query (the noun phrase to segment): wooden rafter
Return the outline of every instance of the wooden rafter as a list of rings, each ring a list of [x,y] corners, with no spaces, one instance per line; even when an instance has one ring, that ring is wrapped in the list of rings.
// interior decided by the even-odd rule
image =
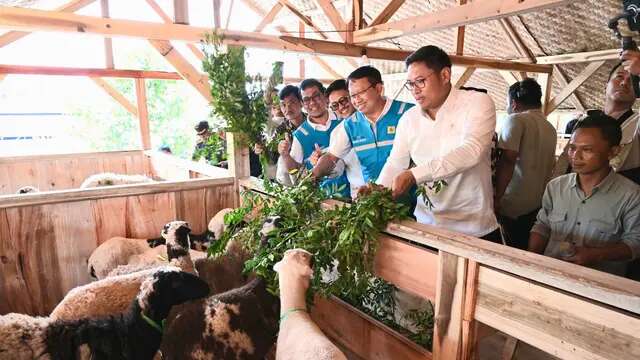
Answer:
[[[552,93],[552,73],[548,74],[539,74],[537,81],[541,87],[542,93],[542,99],[543,109],[542,109],[545,114],[548,114],[547,110],[549,107],[550,102]]]
[[[321,38],[326,39],[328,38],[321,29],[316,26],[311,19],[305,15],[294,6],[287,0],[278,0],[281,4],[302,21],[306,25],[310,27],[316,31]]]
[[[390,20],[390,19],[405,2],[405,0],[391,0],[387,5],[374,19],[368,26],[374,26],[379,25],[385,23]]]
[[[326,17],[327,17],[342,40],[346,42],[347,40],[347,34],[346,32],[348,29],[346,24],[337,10],[330,0],[315,0],[317,5],[321,8]]]
[[[60,67],[38,66],[12,65],[0,65],[0,74],[39,75],[66,76],[112,77],[121,78],[137,78],[152,79],[175,80],[182,80],[181,76],[175,72],[153,71],[115,69],[78,68]]]
[[[200,42],[204,33],[210,32],[210,28],[183,25],[115,19],[108,19],[67,13],[5,7],[0,7],[0,28],[5,28],[32,31],[57,31],[81,34],[98,34],[109,37],[120,36],[145,39],[174,40],[190,42]],[[313,39],[304,39],[288,36],[277,36],[229,30],[222,32],[225,44],[262,48],[276,49],[297,52],[353,57],[359,57],[365,54],[371,59],[393,60],[402,61],[412,52],[402,50],[367,47]],[[547,65],[527,64],[509,61],[471,57],[452,56],[452,62],[457,65],[489,69],[546,73],[551,72],[552,67]]]
[[[115,68],[114,64],[113,47],[111,38],[104,38],[105,60],[105,68]],[[105,18],[109,18],[109,0],[100,0],[101,4],[101,15]]]
[[[401,20],[378,25],[355,31],[354,36],[354,42],[360,44],[389,39],[397,38],[397,37],[460,26],[487,21],[568,4],[572,2],[571,0],[489,0],[487,1],[476,1],[442,10]]]
[[[464,53],[465,31],[466,27],[464,26],[460,26],[457,28],[456,49],[456,55],[463,55]],[[463,5],[467,3],[467,0],[459,0],[459,5]]]
[[[512,72],[508,71],[499,71],[499,73],[503,78],[507,84],[509,86],[519,81],[520,81]]]
[[[551,100],[546,108],[546,113],[548,114],[555,110],[566,99],[578,88],[606,63],[605,61],[600,61],[591,63],[579,74],[563,89]]]
[[[199,71],[192,66],[173,46],[169,41],[163,40],[148,40],[151,45],[171,64],[184,79],[188,82],[208,101],[212,100],[210,92],[210,88],[208,82],[208,77],[198,72]]]
[[[174,23],[179,24],[189,24],[188,5],[188,0],[173,0],[174,16]]]
[[[147,101],[145,79],[135,79],[135,84],[137,104],[141,139],[142,147],[146,150],[151,148],[150,131],[148,115]]]
[[[226,20],[224,30],[225,28],[225,30],[229,28],[230,21],[234,8],[234,4],[235,4],[234,0],[230,0],[229,5],[229,7]]]
[[[299,62],[299,77],[304,79],[305,77],[306,79],[306,66],[305,59],[300,57]],[[299,37],[304,39],[305,35],[305,23],[301,21],[299,21]]]
[[[115,100],[134,116],[138,118],[138,110],[136,106],[131,103],[128,99],[115,88],[102,78],[98,77],[89,77],[95,84],[106,92],[110,96]]]
[[[313,60],[325,70],[328,74],[336,79],[344,78],[343,77],[343,76],[339,74],[325,61],[318,56],[313,56]]]
[[[275,3],[271,10],[265,15],[264,14],[263,18],[259,24],[255,29],[254,32],[262,32],[263,29],[268,25],[273,22],[276,17],[280,11],[283,7],[282,3],[277,2],[279,3]]]
[[[97,0],[74,0],[55,9],[54,11],[63,12],[74,12],[96,1]],[[10,31],[0,36],[0,47],[3,47],[20,39],[30,34],[29,32],[15,31]]]
[[[169,24],[173,23],[173,19],[170,18],[162,9],[155,0],[145,0],[154,11],[165,23]],[[204,53],[193,44],[191,43],[187,43],[186,46],[199,60],[203,60],[205,56]],[[181,12],[185,14],[177,14],[174,16],[182,21],[188,21],[188,10],[182,9]]]
[[[569,82],[567,79],[566,75],[562,69],[558,66],[554,64],[554,75],[558,82],[562,88],[566,88],[568,86]],[[586,107],[584,105],[582,101],[575,91],[569,97],[576,109],[582,111],[582,112],[586,111]]]
[[[455,88],[459,88],[465,85],[472,76],[475,73],[476,69],[475,67],[467,67],[464,72],[456,82],[455,87]]]
[[[220,12],[221,4],[221,0],[213,0],[213,6],[214,24],[214,28],[220,28],[221,26],[221,17]]]
[[[353,29],[355,30],[359,30],[363,28],[364,24],[364,15],[363,0],[353,0]]]
[[[611,60],[618,59],[621,51],[618,47],[617,49],[602,50],[596,51],[573,53],[557,55],[537,57],[537,64],[563,64],[570,63],[591,62],[605,60]]]
[[[520,36],[509,19],[508,18],[504,18],[499,20],[499,22],[504,33],[506,38],[509,40],[516,50],[520,55],[525,56],[529,62],[533,63],[537,62],[536,58],[532,51],[529,49]]]

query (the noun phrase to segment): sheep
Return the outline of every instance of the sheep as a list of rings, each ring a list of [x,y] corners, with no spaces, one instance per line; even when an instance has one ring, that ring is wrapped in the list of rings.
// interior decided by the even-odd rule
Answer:
[[[109,272],[118,266],[128,264],[131,257],[141,254],[150,249],[149,245],[145,239],[140,239],[121,237],[113,237],[100,245],[93,251],[88,260],[88,269],[89,273],[93,278],[102,279],[106,277]]]
[[[98,317],[125,312],[129,303],[136,295],[141,283],[156,271],[158,266],[152,268],[128,274],[109,277],[89,284],[72,289],[54,309],[50,314],[51,318],[70,320],[88,317]],[[172,265],[185,266],[185,270],[193,271],[193,265],[184,246],[188,246],[188,240],[175,241],[172,239],[185,239],[188,232],[188,227],[186,223],[181,221],[174,221],[165,226],[165,231],[169,240],[171,251],[168,247],[165,254]],[[181,246],[185,251],[180,252]]]
[[[191,234],[190,236],[192,249],[202,251],[206,251],[213,241],[220,239],[223,233],[227,228],[224,222],[224,216],[234,210],[230,208],[226,208],[217,212],[210,220],[208,224],[207,229],[203,234]],[[155,247],[166,243],[163,237],[151,239],[148,240],[150,247]]]
[[[310,266],[311,254],[304,250],[298,249],[286,251],[281,261],[274,266],[274,270],[278,273],[279,279],[281,316],[279,333],[277,343],[276,360],[303,359],[332,360],[346,360],[346,356],[326,337],[310,317],[306,309],[305,295],[313,272]]]
[[[33,186],[23,186],[15,193],[19,194],[36,193],[40,192],[38,188]]]
[[[201,300],[180,306],[173,310],[167,319],[166,335],[160,348],[165,359],[184,359],[188,358],[199,359],[224,358],[241,359],[263,359],[274,343],[277,330],[277,318],[279,311],[279,303],[276,297],[267,291],[265,280],[260,277],[254,277],[245,285]],[[267,217],[260,232],[263,244],[269,235],[281,222],[280,217]],[[231,239],[221,258],[235,254],[248,258],[249,256],[236,239]],[[214,283],[220,289],[220,279],[240,275],[243,261],[235,264],[238,268],[229,273],[218,272],[210,275]],[[224,262],[218,264],[217,270],[224,268]],[[201,277],[206,270],[199,270]],[[241,281],[241,277],[233,277],[237,281]],[[227,261],[227,265],[234,265]],[[194,333],[201,336],[193,336]]]
[[[154,180],[144,175],[133,175],[110,173],[98,173],[90,176],[84,180],[80,186],[81,189],[97,187],[117,185],[133,184],[146,183],[150,183],[154,182]]]
[[[166,321],[165,334],[160,349],[165,359],[263,359],[274,343],[277,332],[277,322],[279,310],[279,300],[267,291],[264,279],[257,277],[242,287],[185,304],[173,309]]]
[[[130,257],[127,265],[120,265],[106,275],[106,277],[121,275],[148,269],[162,265],[167,261],[171,261],[173,265],[177,266],[188,272],[197,273],[192,260],[204,258],[207,256],[204,252],[189,250],[191,246],[190,237],[190,229],[188,223],[181,221],[174,221],[165,225],[161,234],[167,245],[162,245],[148,250],[141,254],[135,255]],[[167,255],[166,260],[162,258]],[[186,256],[188,252],[189,256]]]
[[[127,313],[95,319],[82,319],[71,321],[64,321],[43,317],[33,317],[22,314],[11,314],[0,316],[0,358],[17,360],[26,359],[75,359],[79,347],[84,344],[88,345],[92,359],[153,359],[160,345],[162,334],[161,324],[173,306],[182,303],[207,296],[209,292],[208,286],[196,276],[183,272],[173,266],[159,269],[139,287],[139,295],[131,302]]]

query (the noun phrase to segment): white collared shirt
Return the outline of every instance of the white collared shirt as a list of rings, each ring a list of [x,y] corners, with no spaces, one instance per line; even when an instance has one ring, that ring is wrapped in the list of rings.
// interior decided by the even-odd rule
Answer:
[[[438,194],[428,193],[433,206],[433,211],[426,206],[422,197],[418,198],[415,214],[418,222],[437,226],[469,235],[480,237],[488,234],[495,230],[498,226],[493,209],[493,189],[491,179],[490,151],[496,124],[495,106],[489,95],[479,92],[453,89],[433,120],[417,106],[407,111],[399,121],[392,151],[378,179],[378,183],[390,188],[395,176],[408,168],[412,159],[417,166],[411,169],[418,184],[430,184],[436,180],[445,180],[448,185]]]

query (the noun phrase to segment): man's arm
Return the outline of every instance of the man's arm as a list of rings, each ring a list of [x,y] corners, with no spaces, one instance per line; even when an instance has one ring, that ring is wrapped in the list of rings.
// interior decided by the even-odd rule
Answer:
[[[298,139],[294,139],[292,144],[291,136],[287,133],[285,135],[285,139],[280,142],[278,146],[278,151],[282,160],[284,166],[287,171],[299,168],[301,164],[295,160],[291,154],[294,150],[301,151],[301,146],[297,140]]]
[[[320,157],[318,161],[312,170],[312,176],[317,179],[321,178],[330,174],[339,158],[329,152]]]
[[[548,184],[543,195],[541,208],[538,213],[536,221],[531,230],[529,239],[528,250],[539,254],[543,254],[551,235],[551,231],[548,220],[548,214],[553,210],[553,201],[551,196],[550,187],[553,184]]]
[[[392,189],[395,178],[409,167],[411,158],[409,147],[409,143],[407,128],[406,124],[409,120],[408,112],[404,113],[399,121],[396,129],[396,133],[390,154],[386,161],[376,182],[376,183]]]
[[[478,164],[491,146],[492,138],[495,131],[496,117],[495,106],[491,98],[483,94],[472,101],[477,107],[469,115],[464,131],[462,144],[443,156],[434,158],[422,165],[411,169],[416,181],[418,184],[443,179],[455,175]]]
[[[531,232],[530,234],[528,247],[528,251],[540,254],[543,254],[546,248],[549,238],[542,235],[542,234],[535,232]]]
[[[338,160],[345,157],[353,147],[344,126],[344,120],[331,132],[330,143],[327,153],[320,157],[317,163],[312,170],[313,177],[317,179],[330,174]]]
[[[576,252],[574,256],[563,259],[565,260],[580,265],[586,265],[597,264],[606,261],[618,261],[631,260],[633,254],[630,247],[624,243],[621,243],[602,247],[575,247]]]

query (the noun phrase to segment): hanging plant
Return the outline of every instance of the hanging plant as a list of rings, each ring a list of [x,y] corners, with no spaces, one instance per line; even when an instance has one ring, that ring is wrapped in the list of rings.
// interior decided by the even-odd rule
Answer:
[[[262,134],[267,122],[269,114],[264,99],[263,81],[260,76],[252,77],[247,75],[245,71],[245,48],[241,46],[224,46],[222,36],[214,32],[205,35],[205,57],[203,61],[203,68],[208,73],[211,89],[212,103],[212,114],[224,120],[226,124],[226,131],[238,134],[240,146],[252,146],[262,141]]]

